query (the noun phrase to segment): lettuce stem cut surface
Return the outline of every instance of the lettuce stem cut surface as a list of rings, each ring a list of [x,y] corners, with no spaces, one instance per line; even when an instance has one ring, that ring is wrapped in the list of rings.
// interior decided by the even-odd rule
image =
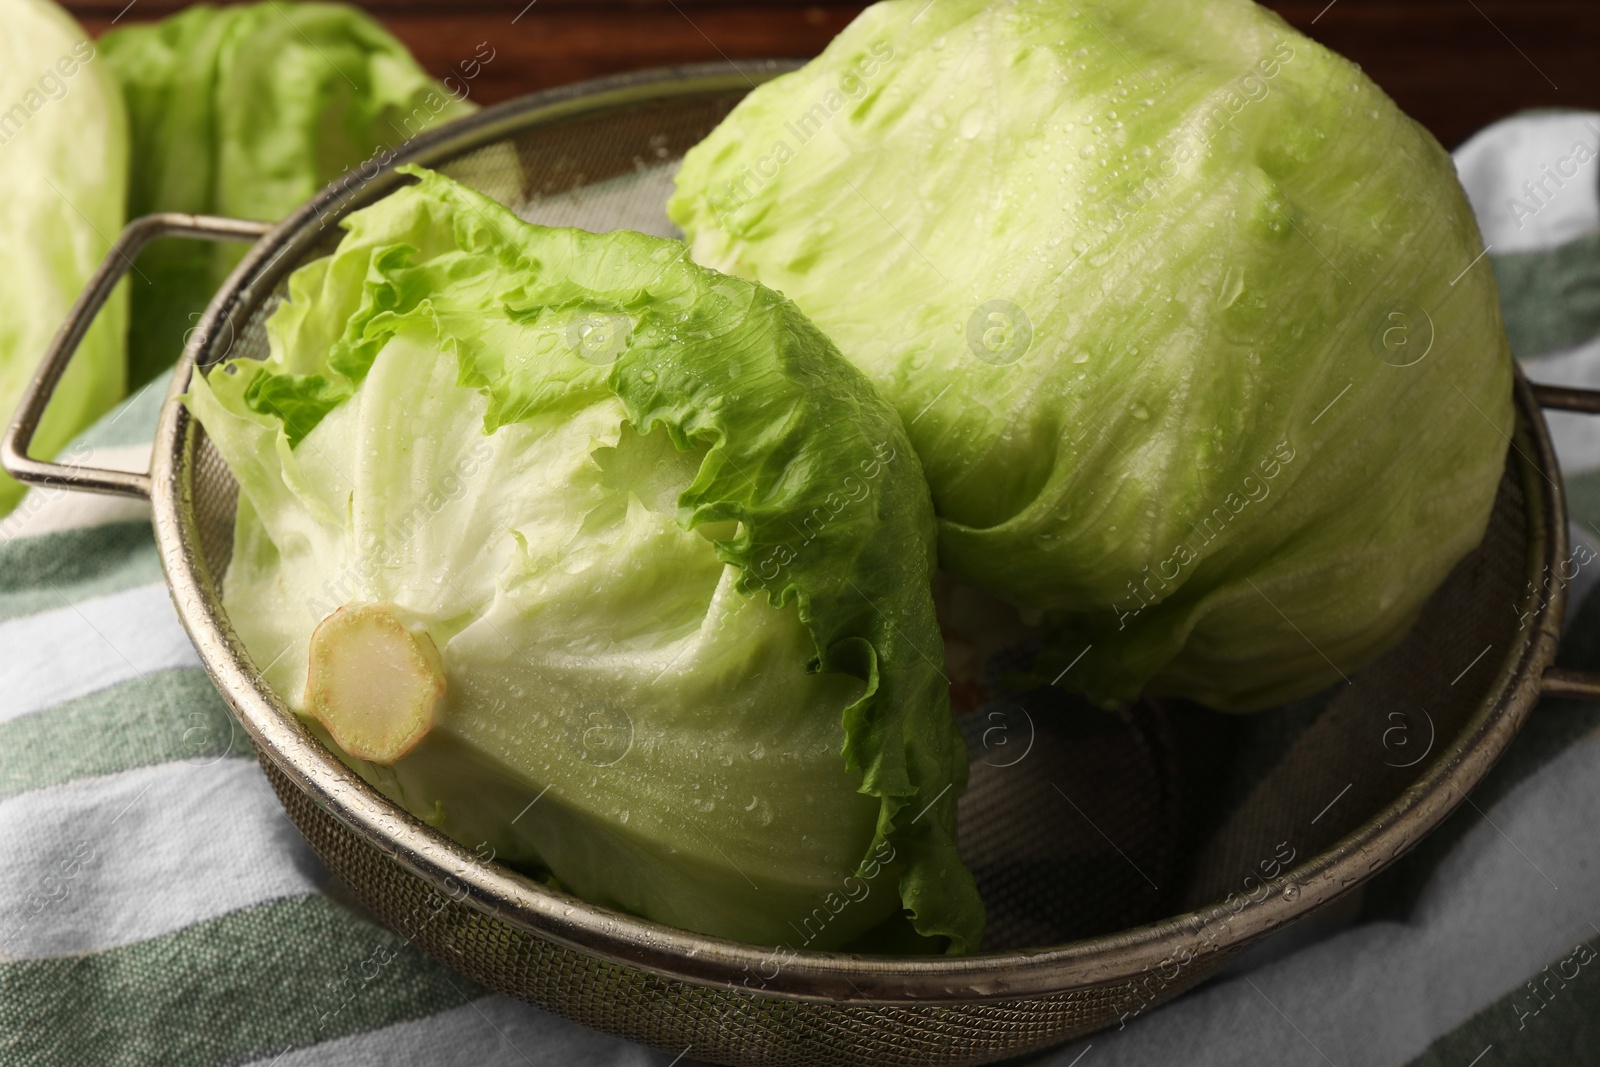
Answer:
[[[413,749],[432,727],[437,707],[445,693],[445,678],[434,643],[428,634],[409,631],[391,605],[344,606],[320,622],[311,638],[305,700],[312,714],[342,749],[356,758],[388,767]]]

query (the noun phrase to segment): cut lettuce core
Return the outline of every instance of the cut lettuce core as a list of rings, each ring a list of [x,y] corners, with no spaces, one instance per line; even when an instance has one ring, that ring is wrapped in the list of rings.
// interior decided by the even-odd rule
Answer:
[[[325,727],[342,750],[357,758],[388,767],[404,756],[428,733],[447,685],[436,647],[428,634],[407,629],[392,603],[341,607],[317,626],[311,638],[305,702],[313,716]]]

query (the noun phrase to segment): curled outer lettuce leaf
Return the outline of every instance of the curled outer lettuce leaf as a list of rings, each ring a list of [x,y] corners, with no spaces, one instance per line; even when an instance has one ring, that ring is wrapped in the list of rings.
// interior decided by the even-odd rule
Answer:
[[[124,223],[129,135],[122,100],[93,41],[61,8],[47,0],[0,0],[0,181],[0,264],[0,423],[8,423],[18,400],[80,291],[106,255]],[[124,395],[127,286],[118,286],[97,317],[68,368],[41,423],[32,451],[35,456],[52,456]],[[23,487],[0,471],[0,516],[12,510],[23,495]]]
[[[1482,539],[1512,426],[1511,360],[1479,234],[1446,152],[1358,70],[1247,0],[931,0],[891,0],[871,7],[812,64],[753,91],[684,162],[668,212],[690,237],[696,260],[782,290],[873,378],[901,413],[929,478],[940,523],[940,564],[959,578],[1051,619],[1061,638],[1044,680],[1077,660],[1064,680],[1110,702],[1149,692],[1191,697],[1225,710],[1257,710],[1333,683],[1398,640],[1454,564]]]
[[[352,216],[335,254],[300,268],[270,325],[267,362],[236,361],[195,380],[189,401],[243,488],[224,603],[269,683],[302,713],[310,630],[341,604],[390,603],[437,646],[448,690],[432,732],[389,768],[351,762],[382,790],[464,843],[552,877],[585,898],[704,932],[800,949],[869,944],[961,951],[976,947],[984,917],[973,882],[955,852],[955,802],[966,782],[966,753],[950,714],[931,593],[935,531],[926,485],[895,413],[794,306],[765,288],[690,264],[683,244],[626,232],[601,235],[526,225],[494,201],[437,174],[411,168],[419,182]]]
[[[346,4],[267,2],[231,6],[196,5],[158,22],[114,29],[99,45],[126,96],[134,150],[128,209],[133,216],[164,211],[214,214],[270,222],[279,221],[346,172],[357,176],[374,153],[475,109],[465,100],[471,85],[457,76],[447,90],[423,71],[403,46],[372,17]],[[128,364],[134,386],[152,378],[174,362],[211,297],[246,251],[240,244],[178,241],[158,243],[143,254],[134,289]],[[488,52],[460,56],[475,72]]]

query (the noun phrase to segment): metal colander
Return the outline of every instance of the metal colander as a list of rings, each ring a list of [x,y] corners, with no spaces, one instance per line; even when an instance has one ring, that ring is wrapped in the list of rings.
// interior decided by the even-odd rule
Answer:
[[[4,467],[25,482],[151,498],[160,553],[178,612],[211,675],[250,737],[285,810],[336,875],[378,918],[466,976],[584,1024],[695,1058],[726,1064],[956,1065],[992,1062],[1073,1038],[1139,1014],[1212,976],[1241,948],[1337,898],[1406,852],[1458,805],[1509,743],[1541,693],[1600,696],[1600,680],[1551,668],[1566,600],[1564,583],[1546,580],[1568,554],[1565,501],[1539,403],[1595,412],[1595,396],[1517,383],[1515,436],[1487,535],[1433,598],[1407,641],[1330,693],[1266,716],[1228,717],[1183,704],[1144,702],[1118,713],[1095,710],[1049,689],[989,704],[963,718],[974,771],[960,810],[962,849],[991,913],[983,953],[957,958],[893,958],[780,950],[700,936],[588,904],[470,853],[396,807],[338,761],[263,684],[222,609],[218,591],[229,557],[238,487],[199,427],[176,401],[195,371],[227,357],[265,355],[265,323],[293,270],[334,245],[337,219],[398,187],[395,162],[420,162],[480,188],[535,222],[671,232],[661,210],[672,167],[753,85],[790,68],[787,64],[686,68],[601,81],[526,97],[436,130],[335,185],[278,227],[192,216],[153,216],[131,223],[53,346],[4,443]],[[171,235],[257,242],[208,309],[176,369],[147,476],[63,466],[26,458],[39,415],[90,320],[145,242]]]

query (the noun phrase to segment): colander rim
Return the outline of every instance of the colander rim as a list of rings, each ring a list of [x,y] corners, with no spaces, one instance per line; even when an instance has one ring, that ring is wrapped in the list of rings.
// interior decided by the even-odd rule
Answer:
[[[297,786],[362,840],[445,895],[534,936],[607,960],[696,985],[747,990],[765,997],[858,1005],[963,1004],[1041,997],[1125,982],[1242,947],[1307,915],[1393,862],[1452,812],[1493,765],[1538,700],[1541,676],[1554,660],[1567,595],[1562,586],[1541,597],[1531,593],[1544,565],[1567,554],[1566,503],[1542,410],[1519,371],[1516,376],[1517,432],[1508,460],[1521,481],[1529,523],[1527,640],[1501,660],[1480,709],[1417,782],[1339,842],[1265,884],[1264,891],[1222,917],[1219,904],[1118,932],[1055,946],[948,957],[888,957],[778,949],[701,935],[593,905],[478,857],[384,798],[315,739],[263,685],[231,628],[206,573],[193,516],[192,462],[199,429],[179,402],[196,368],[224,359],[235,329],[296,265],[323,227],[410,179],[393,173],[402,162],[438,163],[536,126],[670,97],[726,93],[795,68],[799,61],[772,60],[673,67],[582,82],[508,101],[425,133],[352,183],[333,183],[255,244],[213,299],[173,374],[152,453],[152,511],[156,539],[175,607],[208,672],[255,746]]]

